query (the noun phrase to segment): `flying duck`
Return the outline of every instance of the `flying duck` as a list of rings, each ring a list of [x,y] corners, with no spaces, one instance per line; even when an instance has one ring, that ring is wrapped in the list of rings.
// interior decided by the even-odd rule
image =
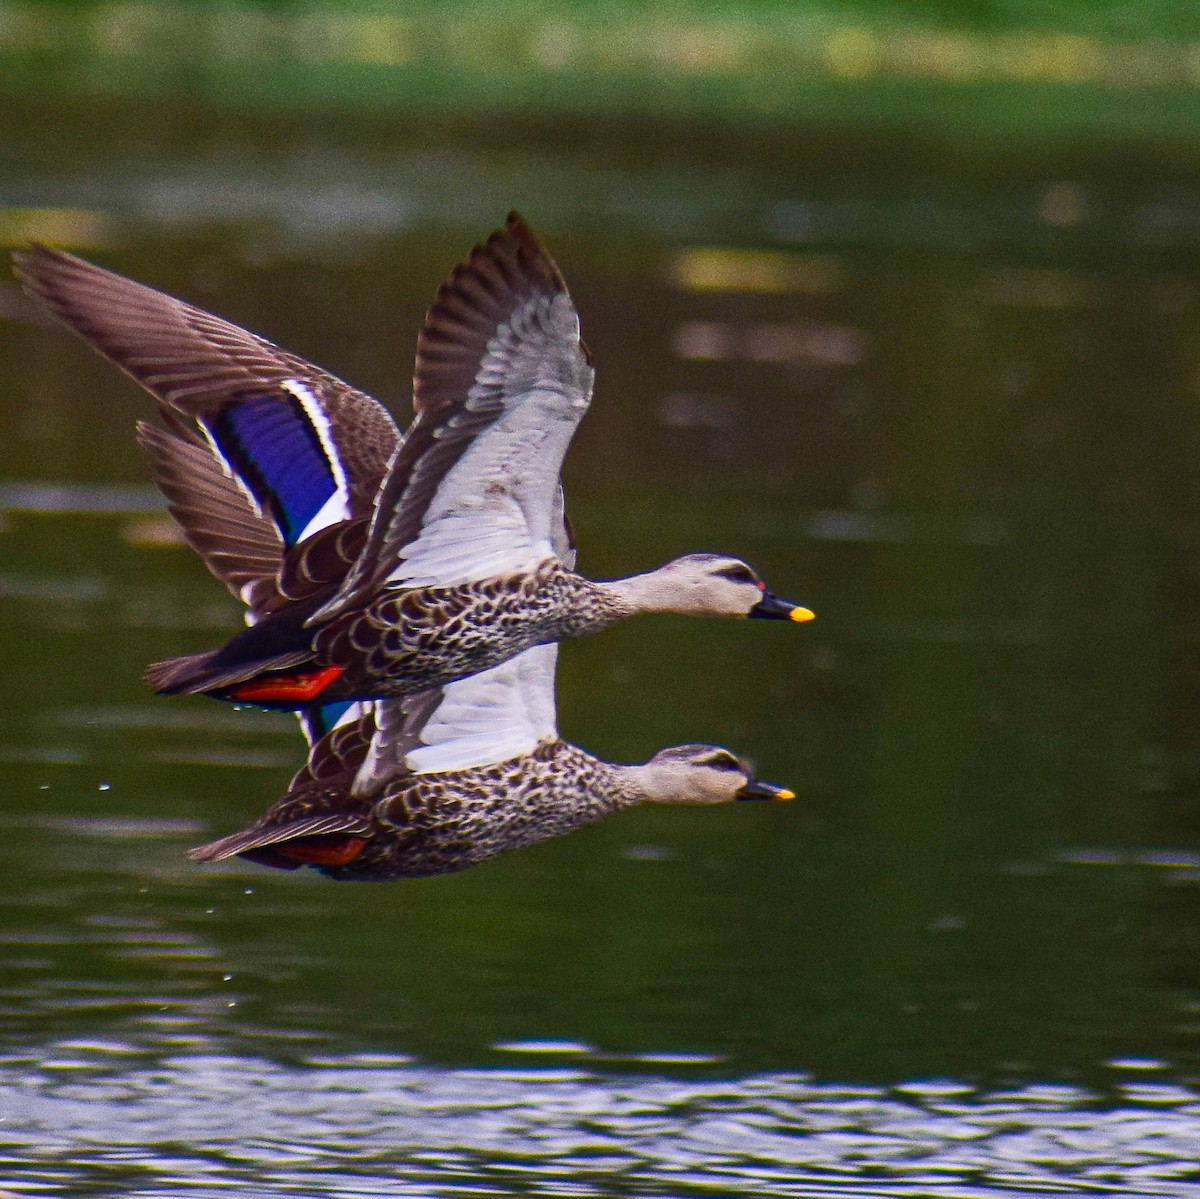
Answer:
[[[721,747],[691,744],[663,751],[643,765],[610,765],[561,740],[556,729],[554,679],[557,645],[545,643],[482,673],[397,700],[311,707],[299,715],[313,742],[307,762],[282,798],[248,829],[192,850],[190,857],[207,863],[237,856],[285,870],[309,865],[338,880],[383,880],[458,871],[500,853],[556,836],[638,803],[714,803],[737,799],[791,799],[791,791],[755,779],[749,765]],[[283,543],[275,526],[237,485],[207,444],[167,416],[168,428],[142,424],[138,435],[170,510],[211,571],[235,594],[262,609],[278,594]],[[571,567],[575,554],[562,520],[554,537],[555,552]],[[237,553],[210,536],[214,525],[239,529]]]
[[[619,765],[605,762],[560,739],[556,729],[554,687],[557,645],[543,643],[479,674],[400,699],[368,704],[354,720],[336,728],[314,746],[307,762],[284,796],[250,827],[190,851],[192,859],[211,863],[236,856],[286,870],[308,865],[337,880],[387,880],[460,871],[501,853],[549,839],[641,803],[712,804],[735,800],[794,798],[792,791],[755,779],[751,766],[720,746],[693,744],[662,750],[645,764]]]
[[[493,667],[533,646],[593,632],[642,611],[809,620],[811,611],[774,597],[746,562],[720,554],[690,554],[646,574],[610,581],[591,581],[568,566],[553,546],[564,517],[559,473],[567,446],[590,401],[593,371],[574,307],[558,269],[523,220],[512,213],[505,226],[476,248],[440,288],[418,338],[414,391],[415,420],[404,438],[381,405],[323,370],[215,316],[67,254],[37,246],[14,255],[21,282],[81,336],[158,398],[161,404],[195,420],[227,471],[274,524],[284,548],[283,566],[251,611],[252,624],[218,650],[158,662],[146,672],[154,689],[286,709],[403,696]],[[239,553],[237,529],[213,522],[207,534]]]

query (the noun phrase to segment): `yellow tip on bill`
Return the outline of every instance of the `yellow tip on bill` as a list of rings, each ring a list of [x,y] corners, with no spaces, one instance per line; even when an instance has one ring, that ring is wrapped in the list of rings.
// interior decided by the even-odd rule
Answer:
[[[796,607],[788,614],[791,621],[799,622],[806,622],[815,619],[816,614],[812,611],[803,607]]]
[[[795,794],[793,791],[785,789],[781,789],[776,792],[774,798],[779,801],[789,801],[795,799]]]

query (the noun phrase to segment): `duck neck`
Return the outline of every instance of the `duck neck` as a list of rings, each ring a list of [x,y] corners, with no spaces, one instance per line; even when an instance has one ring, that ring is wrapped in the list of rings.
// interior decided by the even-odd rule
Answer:
[[[548,753],[552,753],[558,776],[573,780],[573,799],[566,804],[554,805],[557,811],[570,810],[582,818],[578,823],[600,819],[609,814],[644,802],[647,796],[635,773],[638,768],[605,762],[570,744],[558,741]]]
[[[661,613],[679,611],[678,607],[671,590],[663,576],[663,568],[625,578],[593,583],[593,587],[606,605],[616,613],[615,619],[648,613]]]
[[[613,810],[617,811],[647,802],[651,797],[644,778],[645,766],[640,764],[624,764],[604,763],[609,776],[606,782],[606,791]]]

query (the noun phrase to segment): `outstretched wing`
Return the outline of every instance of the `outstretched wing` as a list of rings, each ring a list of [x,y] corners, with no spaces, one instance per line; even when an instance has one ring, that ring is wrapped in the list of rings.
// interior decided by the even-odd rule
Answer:
[[[338,595],[317,615],[325,617],[352,605],[357,596],[384,586],[448,585],[530,567],[552,555],[562,524],[559,476],[567,446],[590,401],[593,374],[586,348],[580,340],[578,317],[559,271],[520,216],[511,214],[505,227],[476,248],[440,289],[419,337],[413,397],[418,415],[392,465],[377,504],[365,550]]]
[[[544,644],[526,650],[501,665],[447,685],[398,700],[376,703],[375,719],[377,728],[353,786],[355,794],[376,794],[383,782],[399,773],[434,774],[497,763],[530,753],[542,742],[557,740],[555,693],[556,644]]]
[[[137,440],[150,459],[153,478],[188,543],[209,569],[254,615],[277,595],[276,582],[285,548],[276,527],[235,483],[209,445],[164,412],[169,430],[139,420],[137,427]]]
[[[371,828],[369,805],[350,798],[350,786],[363,761],[375,731],[373,704],[362,705],[360,713],[322,738],[312,747],[306,764],[290,783],[287,793],[250,827],[189,851],[190,859],[212,863],[241,854],[252,854],[304,838],[334,838],[333,854],[345,838],[365,833]],[[279,866],[298,865],[304,858],[263,856],[264,864]]]
[[[339,551],[339,544],[354,533],[354,521],[326,530],[293,551],[284,570],[284,545],[275,526],[231,477],[212,447],[165,410],[162,414],[167,429],[139,421],[138,440],[150,459],[153,478],[186,539],[212,573],[246,606],[249,623],[292,602],[305,587],[320,588],[323,580],[312,569],[320,565],[335,583],[343,575],[348,558]],[[345,721],[356,719],[368,705],[340,703],[309,708],[296,713],[310,746]]]
[[[378,402],[308,362],[221,318],[61,251],[35,245],[14,255],[16,272],[26,290],[42,298],[67,325],[161,401],[197,421],[233,474],[275,523],[288,547],[339,520],[369,515],[400,436],[389,414]]]

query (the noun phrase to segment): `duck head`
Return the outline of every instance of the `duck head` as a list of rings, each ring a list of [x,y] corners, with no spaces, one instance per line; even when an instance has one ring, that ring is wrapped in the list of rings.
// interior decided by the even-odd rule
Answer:
[[[739,800],[792,800],[795,794],[786,788],[756,779],[751,765],[725,749],[714,745],[692,744],[662,750],[646,764],[624,768],[646,801],[667,804],[716,804]]]
[[[815,618],[811,610],[778,598],[770,592],[754,570],[741,559],[712,553],[693,553],[676,559],[651,572],[602,585],[615,592],[636,612],[662,612],[705,617],[744,617],[780,619],[802,622]]]

